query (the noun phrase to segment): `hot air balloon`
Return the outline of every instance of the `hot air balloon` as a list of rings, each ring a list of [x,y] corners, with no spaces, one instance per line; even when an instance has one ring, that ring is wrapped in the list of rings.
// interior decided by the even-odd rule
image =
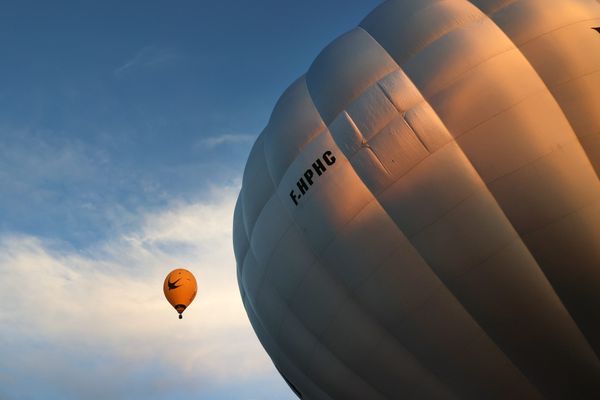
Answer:
[[[383,2],[354,29],[338,38],[321,52],[305,74],[283,94],[250,153],[234,215],[234,242],[239,288],[247,314],[257,336],[286,381],[301,399],[600,399],[600,33],[600,2],[594,0],[392,0]]]
[[[179,314],[179,319],[182,319],[182,314],[195,298],[197,291],[197,284],[194,275],[189,271],[185,269],[175,269],[169,273],[165,279],[163,289],[165,296],[169,302],[176,310]]]

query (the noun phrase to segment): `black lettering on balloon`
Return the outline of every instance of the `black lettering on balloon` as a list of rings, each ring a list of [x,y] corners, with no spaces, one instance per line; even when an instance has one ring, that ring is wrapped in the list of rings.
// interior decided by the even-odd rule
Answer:
[[[297,181],[297,186],[301,192],[303,194],[307,193],[306,192],[309,188],[303,178],[300,178],[298,182]]]
[[[308,183],[308,184],[312,186],[313,182],[312,177],[313,179],[314,174],[312,170],[310,169],[309,169],[305,171],[304,176],[304,177]]]
[[[295,206],[298,206],[300,198],[312,187],[315,182],[315,178],[323,175],[327,171],[327,167],[324,165],[331,166],[336,162],[336,158],[331,151],[328,150],[323,153],[322,157],[316,159],[311,165],[312,168],[306,170],[296,183],[296,185],[300,193],[298,194],[292,189],[289,194]]]
[[[295,194],[294,190],[293,189],[290,193],[290,196],[293,201],[295,205],[298,205],[298,200],[297,202],[298,197]]]
[[[323,163],[320,159],[318,159],[312,164],[312,168],[314,169],[318,176],[321,176],[326,170],[326,168]]]
[[[334,164],[336,160],[337,159],[333,156],[331,151],[326,151],[323,155],[323,159],[328,166],[330,166]]]

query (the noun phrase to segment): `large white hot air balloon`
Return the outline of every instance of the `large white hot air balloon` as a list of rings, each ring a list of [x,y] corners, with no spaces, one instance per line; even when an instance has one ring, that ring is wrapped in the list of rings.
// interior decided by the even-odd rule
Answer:
[[[302,399],[600,399],[600,38],[600,1],[594,0],[393,0],[382,3],[353,30],[338,38],[318,56],[308,71],[283,94],[249,156],[234,218],[234,242],[240,290],[250,320],[260,340],[285,380]]]

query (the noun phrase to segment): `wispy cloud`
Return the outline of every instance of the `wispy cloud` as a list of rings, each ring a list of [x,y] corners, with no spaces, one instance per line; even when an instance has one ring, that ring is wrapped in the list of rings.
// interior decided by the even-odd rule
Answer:
[[[13,231],[56,237],[75,242],[92,241],[101,236],[115,224],[125,224],[137,206],[127,200],[141,203],[132,196],[157,198],[156,192],[161,189],[152,190],[151,182],[147,183],[142,171],[124,167],[123,162],[114,158],[106,147],[93,146],[77,138],[66,136],[58,132],[29,129],[8,129],[0,127],[0,222],[0,232]]]
[[[171,49],[154,46],[145,46],[136,53],[129,59],[119,66],[112,72],[119,78],[137,69],[143,68],[158,67],[168,65],[176,61],[180,56],[178,53]]]
[[[0,128],[2,136],[0,143],[0,183],[4,186],[9,185],[11,180],[25,183],[62,181],[80,181],[88,177],[96,165],[107,164],[107,155],[97,149],[92,149],[76,138],[66,139],[57,138],[57,132],[47,131],[32,132],[28,129],[22,129],[10,132],[5,132],[5,128]]]
[[[237,287],[231,241],[232,211],[237,188],[228,187],[214,190],[209,200],[201,203],[180,203],[160,212],[145,215],[137,228],[127,233],[119,233],[107,241],[84,251],[62,249],[35,237],[6,234],[0,238],[0,336],[0,395],[3,399],[36,397],[53,398],[186,398],[190,395],[211,398],[253,398],[272,399],[293,398],[274,370],[251,330],[243,309]],[[163,297],[162,282],[167,272],[174,267],[185,267],[195,272],[199,285],[198,296],[181,321]]]
[[[206,137],[201,139],[196,143],[196,147],[205,148],[214,148],[218,146],[229,144],[233,144],[248,143],[254,141],[258,135],[250,134],[235,134],[227,133],[218,135]]]

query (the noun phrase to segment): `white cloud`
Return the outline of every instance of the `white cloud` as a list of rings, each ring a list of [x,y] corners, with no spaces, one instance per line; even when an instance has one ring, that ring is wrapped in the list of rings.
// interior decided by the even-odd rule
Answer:
[[[210,201],[193,204],[177,204],[161,212],[143,216],[141,226],[126,234],[117,234],[111,239],[86,251],[66,250],[32,236],[6,235],[0,237],[0,392],[0,398],[52,397],[61,398],[178,398],[188,394],[217,398],[216,394],[245,382],[258,388],[257,382],[270,382],[261,389],[268,390],[260,398],[293,398],[277,374],[252,331],[242,306],[237,286],[231,239],[232,214],[237,187],[214,190]],[[169,269],[184,266],[195,273],[199,286],[198,295],[181,320],[163,297],[162,282]],[[229,393],[225,399],[256,397],[257,393],[235,394]]]
[[[128,60],[118,67],[113,71],[116,77],[122,77],[132,71],[139,68],[159,67],[173,63],[180,57],[177,53],[170,49],[153,46],[146,46],[141,49]]]
[[[196,147],[207,148],[211,149],[221,145],[230,144],[250,143],[256,139],[256,135],[250,134],[219,134],[221,135],[212,136],[201,139],[197,142]]]
[[[73,182],[78,183],[85,180],[100,166],[107,165],[110,161],[107,155],[100,150],[90,148],[78,139],[72,139],[61,138],[55,132],[41,131],[37,132],[27,129],[20,129],[8,134],[0,140],[0,182],[3,186],[12,185],[13,190],[19,184],[24,187],[38,186],[42,183],[61,182]],[[5,135],[5,128],[0,127],[0,134]]]

